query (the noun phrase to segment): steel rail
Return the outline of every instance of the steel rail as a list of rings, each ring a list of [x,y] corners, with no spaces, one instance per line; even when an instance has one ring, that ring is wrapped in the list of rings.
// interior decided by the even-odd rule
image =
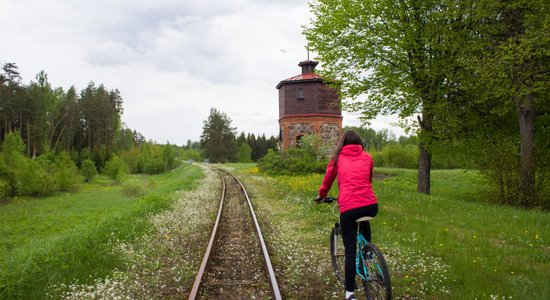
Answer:
[[[191,300],[195,299],[197,297],[202,280],[210,255],[217,233],[218,225],[221,217],[225,196],[226,188],[226,184],[224,179],[220,172],[216,170],[221,179],[223,188],[222,189],[222,196],[221,194],[219,209],[209,242],[204,256],[198,272],[191,291],[188,299]]]
[[[264,266],[269,276],[269,281],[273,296],[275,300],[281,300],[282,298],[276,278],[275,274],[263,236],[249,196],[244,186],[240,180],[228,171],[222,170],[235,179],[240,186],[246,198],[255,226],[257,235],[260,242],[260,246],[264,260]],[[219,210],[209,243],[199,270],[188,299],[193,300],[197,297],[201,286],[202,280],[217,233],[218,224],[220,220],[226,191],[226,184],[224,179],[219,170],[216,170],[222,179],[223,187]]]
[[[272,265],[267,247],[264,240],[262,232],[249,196],[244,186],[240,180],[232,174],[226,171],[229,175],[233,177],[239,184],[246,197],[251,213],[256,229],[257,234],[260,241],[260,245],[264,259],[264,265],[269,276],[270,284],[272,291],[275,300],[281,300],[282,298],[276,278],[274,270]]]

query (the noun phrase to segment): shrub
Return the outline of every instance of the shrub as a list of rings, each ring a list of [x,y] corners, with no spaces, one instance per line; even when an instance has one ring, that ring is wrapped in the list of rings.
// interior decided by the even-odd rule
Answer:
[[[237,158],[238,162],[243,163],[251,163],[252,161],[251,157],[252,151],[252,149],[248,143],[242,143],[239,147]]]
[[[9,183],[5,180],[1,178],[0,179],[0,201],[5,199],[9,197],[10,187]]]
[[[413,169],[418,167],[418,163],[419,151],[417,146],[411,145],[392,144],[385,146],[382,152],[387,167],[391,167]]]
[[[82,163],[80,171],[82,175],[83,175],[86,182],[91,182],[97,174],[97,169],[94,162],[89,159],[85,159],[87,160],[82,161]]]
[[[55,180],[55,176],[51,176],[51,172],[48,172],[49,163],[44,160],[28,160],[25,168],[20,172],[16,173],[17,178],[16,187],[17,194],[21,196],[47,196],[52,194],[58,189]]]
[[[144,161],[143,170],[144,173],[151,174],[156,174],[163,173],[165,170],[165,163],[162,159],[161,157],[152,157]]]
[[[270,149],[269,149],[267,154],[258,162],[258,168],[263,172],[272,175],[292,175],[314,173],[324,173],[328,161],[323,159],[317,160],[313,153],[303,149],[292,148],[285,152],[276,152]]]
[[[176,151],[173,145],[167,144],[168,145],[163,145],[161,146],[162,150],[162,159],[164,163],[164,167],[162,171],[163,172],[167,170],[170,170],[176,167]]]
[[[68,153],[62,152],[57,155],[54,158],[56,170],[55,173],[55,178],[58,189],[66,192],[73,191],[73,192],[77,190],[80,182],[81,182],[81,178],[79,174],[76,166],[70,157]]]
[[[24,155],[25,145],[21,137],[20,133],[16,131],[6,134],[4,141],[2,144],[2,154],[4,162],[7,168],[18,168],[23,166],[25,159]]]
[[[139,149],[135,147],[133,147],[121,153],[120,156],[124,161],[127,165],[130,173],[138,173],[141,171],[138,167],[139,159]]]
[[[202,161],[203,159],[202,155],[200,151],[195,149],[188,149],[184,150],[179,150],[179,155],[180,159],[185,161],[190,160],[198,161]]]
[[[118,182],[121,182],[124,177],[128,174],[128,167],[124,161],[119,157],[115,155],[108,161],[102,171],[103,174],[107,176],[111,179]]]
[[[418,150],[417,146],[409,144],[404,145],[402,144],[389,144],[384,147],[381,152],[376,152],[372,153],[372,155],[375,166],[381,167],[385,167],[404,168],[413,169],[418,167]]]
[[[141,196],[145,194],[147,190],[147,184],[146,180],[142,180],[137,178],[134,178],[130,179],[124,180],[122,188],[122,193],[126,196]]]

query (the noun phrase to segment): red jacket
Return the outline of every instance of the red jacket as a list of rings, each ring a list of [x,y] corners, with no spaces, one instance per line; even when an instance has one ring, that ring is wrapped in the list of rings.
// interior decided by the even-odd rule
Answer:
[[[322,184],[319,190],[319,196],[323,198],[326,197],[330,189],[335,178],[338,177],[338,185],[339,189],[338,202],[340,213],[344,212],[348,210],[377,203],[376,197],[372,189],[372,179],[373,161],[370,155],[363,151],[362,145],[347,145],[342,148],[339,156],[336,169],[334,167],[333,159],[329,163]]]

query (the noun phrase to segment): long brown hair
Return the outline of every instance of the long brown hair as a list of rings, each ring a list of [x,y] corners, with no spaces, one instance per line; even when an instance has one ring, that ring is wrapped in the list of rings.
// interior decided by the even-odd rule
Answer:
[[[338,158],[343,147],[350,144],[359,145],[363,146],[362,140],[360,136],[354,130],[348,129],[343,134],[339,141],[333,157],[333,167],[336,168],[337,164]]]

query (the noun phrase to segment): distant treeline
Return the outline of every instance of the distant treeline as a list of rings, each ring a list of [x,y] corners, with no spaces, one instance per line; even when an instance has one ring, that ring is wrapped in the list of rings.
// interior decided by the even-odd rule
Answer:
[[[145,139],[139,132],[123,127],[121,119],[123,101],[118,90],[110,90],[102,85],[96,86],[92,81],[79,94],[74,86],[65,91],[61,88],[52,87],[45,72],[41,71],[36,77],[36,80],[24,85],[16,64],[8,63],[3,65],[0,75],[0,183],[0,199],[13,196],[46,196],[58,191],[75,191],[83,179],[87,181],[93,180],[98,171],[117,181],[121,181],[127,173],[160,173],[176,167],[178,157],[186,156],[185,150],[174,145],[159,145]]]
[[[220,163],[231,162],[240,162],[245,163],[259,160],[268,153],[268,149],[278,149],[278,140],[274,137],[266,138],[265,134],[258,136],[251,134],[245,134],[243,131],[238,137],[236,128],[231,126],[232,121],[227,114],[215,108],[211,108],[210,113],[207,119],[203,121],[203,130],[201,136],[200,147],[203,157],[208,159],[211,162]],[[189,140],[188,146],[192,145]]]
[[[32,81],[28,84],[23,83],[17,66],[13,63],[5,63],[0,74],[0,141],[3,141],[8,133],[18,131],[25,144],[25,152],[28,157],[34,157],[49,151],[66,151],[73,156],[85,149],[89,150],[98,166],[102,167],[113,152],[124,150],[145,141],[144,137],[137,132],[122,127],[121,117],[123,100],[118,90],[110,90],[102,85],[96,86],[92,81],[79,94],[74,86],[65,91],[61,87],[56,88],[52,87],[44,70],[37,74],[36,81]]]

